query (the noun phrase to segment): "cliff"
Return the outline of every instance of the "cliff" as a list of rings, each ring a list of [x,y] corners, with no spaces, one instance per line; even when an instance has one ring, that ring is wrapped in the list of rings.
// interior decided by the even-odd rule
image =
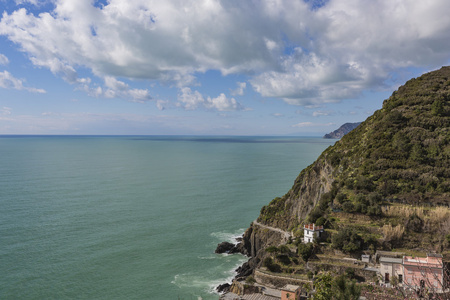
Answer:
[[[327,134],[325,134],[323,138],[330,139],[339,139],[354,129],[362,123],[360,122],[356,122],[358,123],[346,123],[341,126],[336,130]]]
[[[392,245],[414,247],[424,243],[439,246],[441,250],[449,247],[450,239],[447,243],[443,237],[450,236],[450,226],[448,212],[446,210],[441,223],[431,216],[431,210],[427,211],[422,210],[423,215],[413,214],[393,216],[385,212],[395,203],[412,205],[414,207],[450,206],[450,67],[444,67],[439,70],[425,74],[417,79],[412,79],[395,91],[390,98],[384,101],[383,107],[353,130],[323,152],[316,161],[300,173],[291,189],[283,197],[278,197],[262,208],[258,218],[245,233],[243,244],[244,252],[252,257],[246,269],[259,265],[266,254],[263,250],[269,246],[278,246],[286,242],[281,230],[294,237],[301,235],[303,225],[307,222],[318,222],[327,224],[337,231],[344,229],[343,222],[339,223],[339,216],[349,218],[346,227],[353,226],[358,230],[357,250],[370,245],[388,247]],[[401,237],[395,240],[382,231],[383,226],[396,226],[403,230]],[[362,219],[372,223],[369,227],[357,226]],[[353,251],[357,245],[351,245],[344,248]],[[436,229],[442,236],[437,238]]]

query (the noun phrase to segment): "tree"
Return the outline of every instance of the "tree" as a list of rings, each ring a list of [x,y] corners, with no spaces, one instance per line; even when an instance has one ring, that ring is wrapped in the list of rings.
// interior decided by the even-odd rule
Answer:
[[[355,231],[348,227],[345,227],[338,232],[338,233],[333,235],[332,240],[332,244],[335,249],[344,250],[342,251],[349,252],[354,252],[360,249],[361,248],[362,240],[361,236],[355,232]]]
[[[355,300],[359,299],[361,292],[361,287],[357,285],[355,280],[348,280],[345,275],[341,275],[337,277],[336,277],[333,283],[332,287],[334,292],[333,299],[344,300]]]
[[[275,263],[271,257],[267,257],[264,261],[263,264],[269,271],[277,273],[281,272],[281,266],[279,264]]]
[[[431,107],[432,114],[436,116],[443,116],[445,113],[444,106],[444,102],[442,99],[438,99],[434,101]]]
[[[314,247],[312,243],[308,243],[306,244],[302,243],[298,245],[298,253],[305,262],[307,262],[312,255],[313,253]]]
[[[350,280],[344,275],[337,276],[333,281],[330,273],[326,273],[317,276],[315,282],[314,281],[315,291],[316,291],[313,297],[314,300],[355,300],[359,299],[361,292],[361,287],[357,285],[355,280]]]
[[[315,300],[328,300],[332,299],[332,278],[330,273],[324,273],[326,274],[321,274],[317,276],[315,282],[314,280],[315,292],[313,298]]]

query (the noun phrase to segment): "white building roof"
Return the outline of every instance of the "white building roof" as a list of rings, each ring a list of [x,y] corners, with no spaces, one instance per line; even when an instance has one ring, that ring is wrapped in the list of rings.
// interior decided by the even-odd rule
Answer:
[[[391,263],[402,264],[404,259],[400,258],[384,257],[380,257],[379,262],[382,263]]]
[[[291,292],[295,292],[299,287],[300,286],[288,284],[286,285],[281,289],[283,290]]]

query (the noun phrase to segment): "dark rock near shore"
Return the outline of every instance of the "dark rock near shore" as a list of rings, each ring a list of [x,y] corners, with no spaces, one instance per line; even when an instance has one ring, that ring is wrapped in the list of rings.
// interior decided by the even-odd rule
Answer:
[[[219,244],[218,245],[215,251],[215,253],[221,254],[223,253],[232,254],[236,253],[240,253],[240,252],[235,244],[228,242],[227,243],[226,241]]]
[[[251,275],[252,275],[253,271],[258,265],[258,264],[260,261],[260,259],[256,257],[252,258],[251,258],[241,266],[236,269],[237,274],[235,277],[235,279],[240,280],[238,279],[243,279]]]
[[[229,283],[227,283],[219,285],[216,289],[218,293],[225,293],[229,291],[231,286]]]

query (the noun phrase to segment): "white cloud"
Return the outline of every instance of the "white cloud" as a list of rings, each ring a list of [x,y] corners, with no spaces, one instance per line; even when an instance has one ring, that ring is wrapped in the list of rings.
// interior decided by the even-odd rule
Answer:
[[[9,107],[2,107],[4,108],[0,109],[0,114],[3,115],[11,115],[11,110],[13,110]]]
[[[4,55],[0,53],[0,65],[7,65],[9,62],[8,58]]]
[[[38,0],[15,0],[15,3],[18,5],[29,3],[29,4],[38,5]]]
[[[193,110],[200,106],[204,104],[205,100],[201,93],[197,91],[192,91],[190,88],[186,87],[181,89],[181,93],[178,96],[178,106],[184,107],[187,110]]]
[[[306,122],[303,122],[292,125],[292,127],[296,127],[300,128],[307,127],[324,127],[328,126],[335,125],[334,123],[320,123]]]
[[[393,71],[413,67],[432,69],[450,62],[450,2],[446,0],[417,1],[413,0],[375,0],[368,3],[357,0],[342,0],[326,1],[314,7],[304,1],[278,0],[253,1],[181,0],[162,1],[152,0],[111,0],[101,7],[95,7],[92,1],[62,0],[54,2],[55,10],[34,15],[22,8],[10,13],[4,12],[0,22],[0,33],[19,46],[36,66],[45,67],[72,84],[79,84],[78,68],[87,68],[100,78],[132,78],[172,82],[177,88],[195,85],[197,74],[210,70],[218,70],[224,74],[246,74],[254,90],[266,97],[276,97],[294,105],[314,105],[358,97],[363,90],[385,88],[386,80]],[[204,103],[216,109],[233,109],[233,98],[220,97],[203,99]],[[148,96],[145,91],[128,87],[128,96],[142,99]],[[110,96],[121,91],[118,85],[114,89],[106,87],[95,93]],[[242,95],[246,86],[241,84],[231,95]],[[37,4],[37,0],[17,0],[16,2]]]
[[[186,87],[181,89],[181,92],[178,96],[178,101],[177,105],[187,110],[193,110],[199,108],[204,108],[208,110],[223,111],[233,111],[242,110],[245,108],[233,98],[228,98],[223,92],[218,96],[214,98],[209,97],[205,98],[203,96],[200,92],[196,91],[192,91],[190,88]]]
[[[166,108],[166,106],[169,102],[166,100],[157,100],[156,103],[157,108],[162,111],[163,110],[167,109]]]
[[[208,97],[207,102],[206,100],[205,106],[209,109],[214,109],[220,111],[231,111],[242,110],[243,106],[237,102],[234,98],[227,98],[225,94],[221,93],[218,97],[214,98]]]
[[[107,75],[104,79],[107,90],[103,93],[106,98],[113,98],[117,97],[127,99],[131,99],[136,102],[143,102],[148,101],[152,99],[148,90],[146,89],[131,89],[127,83],[120,81],[115,78]],[[102,94],[102,91],[99,90],[97,94],[100,95]]]
[[[244,91],[247,85],[246,82],[239,82],[237,83],[238,87],[230,93],[233,94],[231,95],[238,96],[236,95],[242,96],[244,95]]]
[[[120,81],[115,78],[107,75],[104,79],[104,87],[92,85],[91,78],[77,78],[76,82],[77,84],[77,89],[84,91],[89,95],[93,97],[118,98],[133,102],[137,102],[141,103],[152,100],[152,98],[148,89],[135,89],[131,88],[126,82]]]
[[[324,116],[328,116],[333,114],[335,112],[331,111],[314,111],[312,115],[315,117]]]
[[[46,93],[46,91],[42,89],[41,89],[26,87],[23,85],[23,81],[14,77],[12,74],[7,71],[2,71],[4,72],[0,72],[0,87],[3,88],[9,89],[24,90],[35,93]]]

